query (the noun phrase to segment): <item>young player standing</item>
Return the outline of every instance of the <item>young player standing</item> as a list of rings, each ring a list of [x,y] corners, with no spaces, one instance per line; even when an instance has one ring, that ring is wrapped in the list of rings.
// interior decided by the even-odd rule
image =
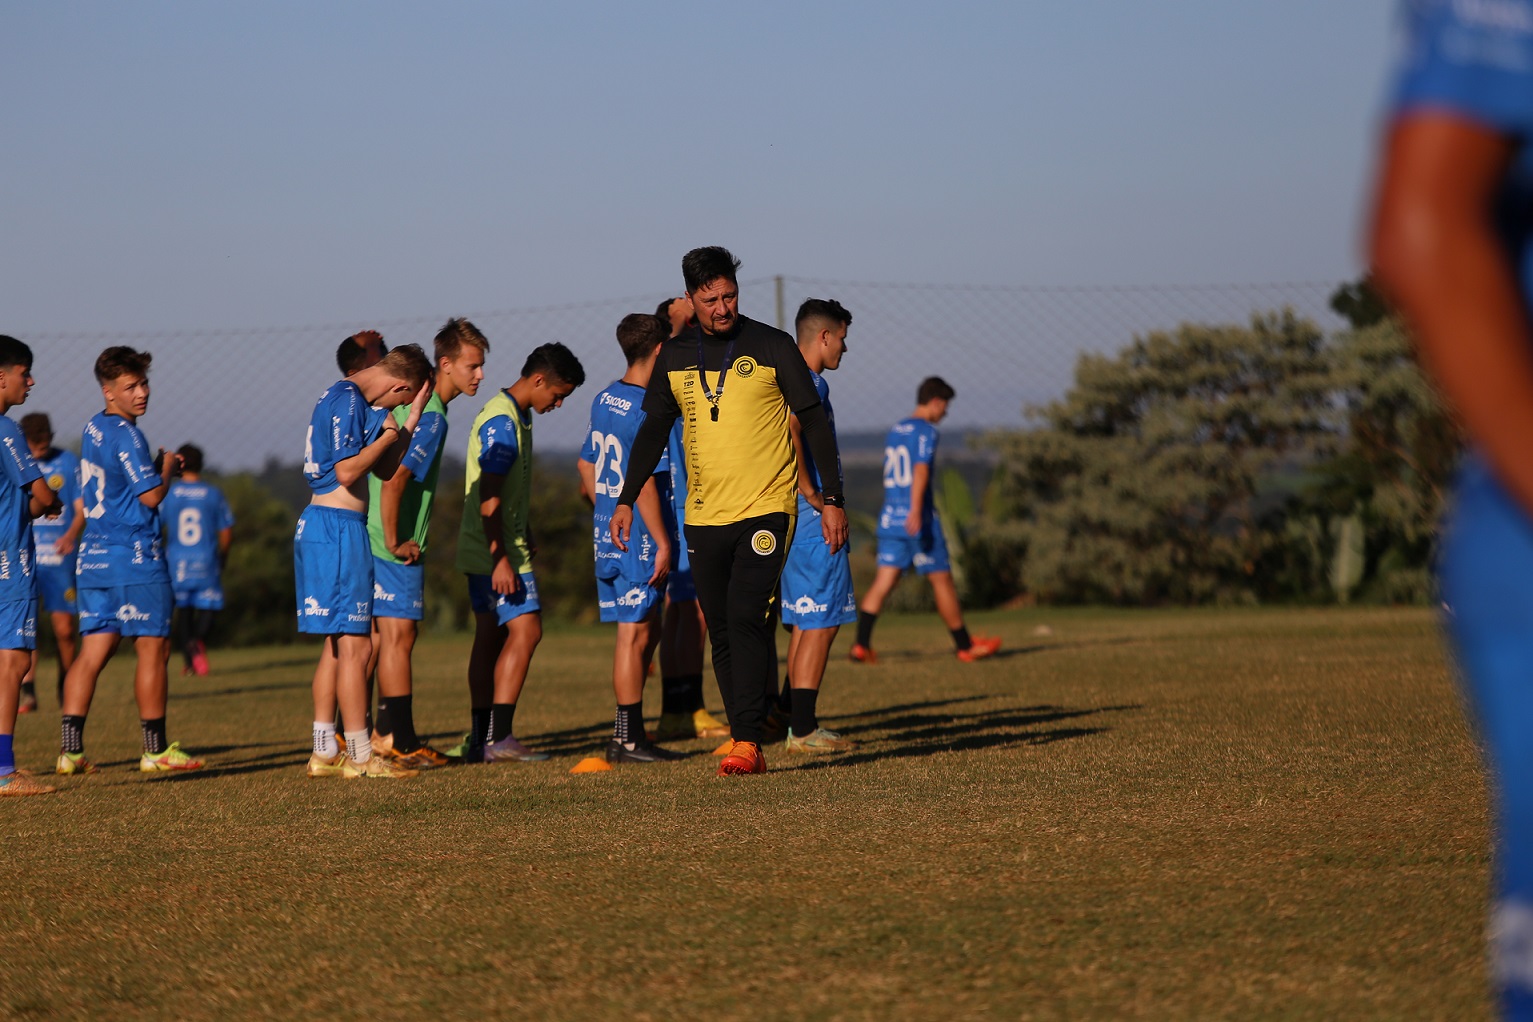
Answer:
[[[46,413],[31,413],[20,418],[20,426],[30,452],[50,489],[58,495],[63,509],[56,518],[38,518],[33,527],[36,548],[35,569],[41,610],[52,627],[58,653],[57,695],[62,702],[63,680],[77,652],[76,615],[76,553],[85,522],[80,494],[79,459],[75,453],[53,447],[54,433]],[[35,677],[38,658],[35,648],[22,687],[20,713],[33,712],[37,707]]]
[[[1527,171],[1533,136],[1533,2],[1501,0],[1495,3],[1416,3],[1405,6],[1407,34],[1384,153],[1371,253],[1377,281],[1407,319],[1421,354],[1473,442],[1454,485],[1453,503],[1440,550],[1441,589],[1450,612],[1446,622],[1478,722],[1491,777],[1496,865],[1489,931],[1490,965],[1504,1018],[1533,1019],[1533,741],[1533,463],[1527,455],[1533,436],[1533,262],[1533,222],[1526,214],[1533,187]]]
[[[25,401],[33,384],[31,369],[33,358],[30,348],[15,338],[0,335],[0,470],[0,797],[45,794],[55,790],[36,781],[31,775],[16,771],[13,742],[22,678],[27,673],[35,641],[35,582],[33,572],[32,519],[43,513],[57,514],[63,506],[32,458],[23,433],[6,413]]]
[[[885,498],[878,525],[877,573],[861,604],[858,619],[857,641],[850,652],[852,661],[876,662],[870,639],[878,614],[904,571],[912,566],[931,583],[939,615],[950,630],[960,661],[971,662],[994,654],[1001,644],[1000,638],[970,637],[964,623],[942,527],[932,500],[932,467],[938,440],[937,425],[942,421],[956,392],[940,377],[928,377],[918,387],[916,409],[892,428],[886,439],[883,481]]]
[[[185,444],[176,451],[182,462],[181,478],[173,482],[160,509],[169,534],[168,555],[176,611],[173,632],[176,646],[181,649],[184,660],[183,674],[207,675],[209,669],[205,641],[224,602],[221,575],[233,537],[234,517],[219,487],[202,480],[205,453],[194,444]]]
[[[850,750],[856,744],[833,731],[820,727],[817,717],[817,699],[832,644],[841,626],[858,619],[847,546],[833,552],[824,540],[819,520],[824,506],[819,469],[804,449],[797,417],[790,422],[799,459],[798,522],[784,567],[781,585],[782,622],[794,628],[789,644],[790,720],[784,748],[791,754]],[[823,373],[837,369],[847,349],[846,338],[852,315],[837,301],[811,298],[802,304],[795,319],[797,341],[834,435],[835,419]]]
[[[166,712],[168,689],[166,671],[173,600],[158,510],[180,466],[180,456],[161,450],[155,458],[135,422],[148,410],[150,354],[120,345],[103,350],[93,367],[106,407],[84,426],[81,450],[82,497],[86,522],[78,555],[77,588],[81,641],[79,654],[66,675],[62,719],[62,749],[55,768],[59,774],[94,773],[95,768],[84,755],[83,733],[99,675],[125,637],[133,641],[136,659],[134,684],[144,747],[138,768],[143,772],[194,770],[203,765],[167,739]]]
[[[307,766],[309,777],[394,778],[415,776],[415,772],[373,755],[367,724],[367,667],[371,652],[373,565],[367,532],[368,472],[392,477],[430,396],[430,363],[417,345],[405,345],[328,388],[315,406],[306,437],[303,470],[313,496],[298,522],[294,545],[298,628],[302,633],[322,635],[333,669],[327,669],[324,657],[314,676],[313,752]],[[402,425],[387,412],[408,402],[410,409]],[[340,705],[345,748],[336,741],[336,705]]]
[[[532,656],[542,636],[540,606],[531,563],[533,551],[529,521],[532,474],[532,415],[554,410],[585,380],[584,370],[575,355],[562,343],[540,345],[527,357],[518,380],[492,397],[477,416],[468,443],[464,504],[456,559],[457,567],[465,573],[476,626],[468,673],[471,702],[471,730],[458,750],[464,763],[545,760],[548,755],[529,750],[513,736],[514,713]]]
[[[669,458],[663,457],[639,494],[636,505],[639,516],[626,552],[613,545],[608,526],[626,478],[634,438],[643,420],[642,401],[659,347],[668,336],[655,316],[631,314],[617,325],[617,339],[628,363],[625,375],[600,392],[592,402],[587,438],[577,462],[583,495],[593,503],[594,558],[600,620],[618,625],[613,674],[616,705],[613,736],[604,753],[608,762],[653,762],[683,758],[681,754],[658,748],[647,739],[643,725],[643,690],[647,671],[659,641],[663,585],[671,563],[670,530],[664,508],[669,499]]]
[[[430,521],[447,431],[447,406],[459,395],[474,396],[483,377],[483,367],[490,344],[469,320],[453,317],[439,330],[434,339],[435,374],[431,393],[397,468],[386,481],[374,473],[369,476],[370,497],[367,522],[374,568],[373,617],[379,696],[373,743],[374,752],[402,760],[412,768],[445,767],[448,758],[418,738],[413,719],[412,652],[424,614],[424,557],[427,547]],[[402,407],[393,410],[395,422],[404,426],[409,413]]]

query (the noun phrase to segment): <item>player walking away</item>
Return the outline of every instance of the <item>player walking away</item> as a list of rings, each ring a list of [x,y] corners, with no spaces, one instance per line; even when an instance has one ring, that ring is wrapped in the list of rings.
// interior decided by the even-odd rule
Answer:
[[[1533,114],[1533,2],[1507,0],[1501,3],[1414,4],[1407,7],[1407,41],[1384,153],[1371,253],[1377,281],[1409,321],[1424,359],[1474,442],[1458,476],[1441,550],[1441,587],[1450,612],[1446,621],[1486,746],[1496,810],[1497,887],[1489,926],[1492,971],[1504,1018],[1533,1019],[1533,743],[1533,592],[1533,464],[1527,456],[1533,432],[1533,328],[1528,311],[1533,292],[1528,260],[1533,224],[1524,212],[1533,193],[1526,171]]]
[[[50,489],[59,496],[63,511],[55,518],[41,517],[33,525],[36,554],[34,565],[41,609],[52,627],[58,653],[57,695],[62,704],[63,680],[77,652],[76,615],[76,553],[85,522],[80,494],[79,461],[77,454],[54,447],[51,421],[46,413],[31,413],[20,418],[20,426],[30,452]],[[34,647],[22,688],[19,713],[34,712],[37,707],[35,679],[38,656]]]
[[[998,637],[969,637],[951,573],[946,540],[932,500],[932,467],[938,440],[937,428],[956,392],[939,377],[928,377],[919,385],[915,412],[892,428],[885,441],[883,478],[885,498],[878,525],[877,573],[860,606],[856,643],[849,652],[852,661],[876,662],[870,639],[879,613],[904,571],[913,566],[931,584],[939,615],[950,630],[960,661],[969,662],[993,655],[1002,643]]]
[[[682,754],[663,749],[649,742],[643,727],[643,690],[647,671],[659,642],[663,587],[671,565],[671,537],[665,508],[669,501],[669,458],[663,455],[652,476],[644,482],[637,498],[638,518],[627,551],[616,548],[608,530],[612,513],[625,482],[634,439],[645,417],[641,406],[659,348],[667,336],[659,321],[653,316],[632,313],[617,325],[617,339],[627,361],[626,374],[603,390],[593,400],[586,439],[577,462],[582,493],[593,505],[594,560],[600,620],[618,624],[613,675],[616,704],[613,735],[604,752],[609,763],[650,762],[684,758]]]
[[[374,473],[369,477],[370,497],[367,522],[374,568],[373,631],[379,692],[378,709],[372,741],[374,751],[402,761],[406,766],[420,769],[446,766],[447,757],[418,738],[413,719],[412,651],[424,613],[424,556],[427,550],[429,526],[447,431],[447,407],[458,395],[476,395],[489,343],[476,326],[464,318],[452,318],[437,333],[434,341],[435,375],[432,390],[407,448],[392,476],[385,480]],[[392,411],[396,423],[404,425],[409,413],[402,407]]]
[[[832,644],[841,626],[858,619],[847,546],[831,552],[819,524],[824,505],[819,469],[803,447],[801,428],[795,416],[790,422],[798,457],[798,523],[786,558],[781,585],[782,621],[793,629],[788,648],[789,722],[784,748],[789,754],[843,751],[854,747],[856,743],[818,724],[817,699]],[[834,435],[834,415],[823,373],[838,368],[847,349],[846,338],[852,315],[838,301],[812,298],[803,303],[794,319],[798,343]]]
[[[584,370],[575,355],[562,343],[540,345],[527,357],[518,380],[492,397],[477,416],[468,442],[465,498],[457,550],[457,567],[465,573],[477,627],[468,672],[471,701],[471,729],[456,751],[464,763],[547,760],[547,755],[527,749],[512,735],[515,709],[534,651],[542,636],[540,606],[531,563],[534,549],[529,522],[532,469],[532,416],[557,408],[584,380]]]
[[[723,696],[734,743],[719,765],[720,775],[763,773],[767,769],[760,747],[768,702],[765,689],[775,664],[771,612],[797,510],[797,465],[789,427],[789,413],[799,415],[805,444],[823,470],[825,511],[820,522],[829,548],[839,550],[846,540],[846,520],[835,440],[806,364],[790,336],[738,314],[737,260],[724,248],[712,247],[690,251],[682,260],[683,275],[697,324],[663,345],[642,404],[647,417],[640,429],[610,530],[620,550],[628,548],[635,500],[664,453],[674,423],[684,421],[688,487],[685,528],[698,595],[712,640],[714,670]]]
[[[183,675],[205,676],[209,670],[205,642],[224,603],[221,576],[233,538],[234,517],[219,487],[203,480],[204,454],[199,446],[187,443],[176,451],[182,461],[181,478],[173,482],[160,509],[169,534],[168,553],[175,608],[172,633],[175,646],[181,650],[184,660]]]
[[[294,553],[299,632],[322,635],[333,669],[327,670],[323,654],[314,679],[313,752],[306,767],[309,777],[394,778],[415,776],[416,772],[373,754],[367,723],[367,666],[371,652],[373,568],[366,527],[367,473],[393,476],[430,395],[431,364],[417,345],[401,345],[377,363],[333,384],[318,400],[307,431],[303,470],[313,494],[296,527]],[[388,411],[409,403],[404,423],[396,422]],[[336,704],[344,732],[345,749],[336,741]]]
[[[82,498],[86,520],[77,564],[77,599],[81,640],[79,654],[66,674],[62,722],[62,749],[55,768],[59,774],[89,774],[96,770],[84,754],[83,733],[99,675],[125,638],[132,640],[136,658],[134,687],[140,715],[143,749],[138,769],[146,773],[199,769],[203,764],[167,739],[166,711],[168,688],[166,676],[173,598],[164,550],[159,509],[180,467],[180,456],[162,449],[154,456],[135,422],[148,410],[151,354],[123,346],[105,348],[93,368],[106,406],[84,425],[81,449]]]
[[[673,530],[671,571],[668,575],[661,636],[662,712],[654,734],[657,741],[699,738],[725,738],[730,731],[706,709],[703,688],[704,643],[707,629],[697,598],[684,531],[687,479],[683,438],[684,426],[679,420],[672,430],[667,447],[672,512],[666,516]],[[682,297],[669,299],[659,304],[656,314],[670,339],[692,324],[691,300]]]
[[[31,372],[33,356],[29,347],[13,337],[0,335],[0,470],[0,796],[44,795],[55,790],[16,770],[13,742],[22,680],[28,671],[36,635],[33,518],[43,514],[59,514],[63,506],[31,455],[24,434],[6,413],[26,400],[34,381]]]

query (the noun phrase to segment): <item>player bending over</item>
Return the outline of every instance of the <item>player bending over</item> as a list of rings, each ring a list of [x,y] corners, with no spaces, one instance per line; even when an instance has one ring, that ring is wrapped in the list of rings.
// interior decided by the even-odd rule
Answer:
[[[139,710],[143,747],[139,768],[143,772],[194,770],[203,765],[166,738],[167,674],[173,594],[164,553],[159,509],[180,466],[180,457],[161,448],[155,457],[135,422],[148,410],[150,354],[119,345],[102,351],[94,369],[106,406],[84,426],[81,449],[81,482],[86,525],[82,534],[77,569],[80,651],[66,675],[62,719],[62,749],[55,768],[59,774],[90,774],[96,769],[84,755],[83,733],[98,678],[124,638],[132,639],[136,658],[134,688]]]
[[[50,489],[58,495],[63,509],[57,517],[37,519],[33,527],[36,550],[35,568],[40,608],[52,627],[58,654],[57,694],[61,704],[64,678],[77,652],[76,607],[76,553],[85,522],[80,494],[79,459],[75,453],[54,447],[51,421],[46,413],[31,413],[20,418],[20,426],[30,452]],[[19,712],[26,713],[37,710],[35,679],[38,657],[35,647],[31,654],[29,670],[23,682]]]
[[[56,790],[16,770],[13,742],[22,679],[29,669],[35,641],[36,623],[32,519],[42,514],[58,514],[63,506],[31,455],[24,434],[6,413],[26,400],[33,383],[31,372],[33,356],[29,347],[13,337],[0,335],[0,447],[5,448],[0,455],[0,797],[45,794]]]
[[[789,723],[784,748],[787,753],[835,752],[853,748],[855,743],[818,724],[817,699],[832,644],[841,626],[858,619],[847,546],[833,552],[825,541],[820,521],[824,505],[820,474],[802,440],[802,430],[795,415],[790,424],[799,458],[798,481],[798,521],[783,570],[781,585],[782,622],[793,627],[788,649]],[[852,314],[834,300],[810,299],[800,307],[795,322],[797,340],[834,436],[835,420],[823,372],[837,369],[848,347],[845,342]]]
[[[618,625],[612,677],[616,704],[613,734],[605,753],[608,763],[653,762],[684,758],[682,754],[663,749],[648,741],[643,726],[643,691],[646,674],[660,639],[663,587],[671,564],[671,539],[664,506],[669,502],[669,459],[663,456],[635,502],[638,517],[626,552],[614,546],[609,530],[611,516],[626,479],[629,455],[644,415],[641,407],[660,344],[668,337],[656,317],[633,313],[621,321],[615,334],[628,364],[624,376],[597,394],[592,403],[586,441],[577,462],[582,493],[593,505],[594,560],[600,620]]]
[[[209,668],[205,642],[224,603],[221,576],[233,538],[234,517],[219,487],[203,480],[204,452],[189,442],[176,451],[182,461],[181,478],[172,483],[160,511],[169,533],[168,551],[175,607],[173,626],[174,645],[181,650],[184,660],[183,674],[207,675]]]
[[[447,757],[419,739],[413,717],[412,652],[424,614],[424,564],[432,509],[447,432],[447,405],[460,395],[474,396],[481,381],[488,341],[467,319],[453,318],[438,331],[434,340],[435,374],[432,391],[399,465],[387,480],[371,474],[368,528],[374,567],[373,634],[379,692],[377,717],[372,740],[374,751],[400,760],[407,766],[419,769],[446,766]],[[394,409],[394,420],[403,426],[409,414],[403,407]]]
[[[367,533],[368,473],[391,477],[409,444],[430,393],[431,364],[417,345],[404,345],[390,352],[375,364],[333,384],[318,400],[307,431],[303,471],[313,494],[296,527],[294,554],[299,632],[325,636],[325,650],[314,678],[313,752],[306,767],[309,777],[394,778],[415,776],[416,772],[373,754],[367,724],[367,667],[371,651],[373,565]],[[387,412],[407,403],[410,409],[402,424]],[[337,704],[344,736],[344,750],[337,741]],[[326,669],[326,654],[334,669]]]
[[[540,345],[526,359],[519,379],[489,400],[476,419],[468,442],[465,498],[457,550],[457,567],[465,573],[476,626],[468,673],[471,702],[471,729],[458,751],[465,763],[546,760],[548,755],[528,750],[512,735],[515,709],[534,651],[542,636],[540,606],[531,563],[533,552],[529,521],[532,474],[532,415],[556,409],[584,380],[584,370],[575,355],[562,343]]]
[[[990,656],[1000,648],[1000,638],[971,637],[966,629],[951,569],[943,529],[932,500],[932,467],[938,440],[937,426],[946,415],[955,390],[939,377],[925,378],[918,388],[916,409],[892,428],[886,439],[883,480],[885,499],[878,523],[877,573],[860,606],[856,644],[851,648],[850,659],[861,662],[876,662],[870,639],[879,613],[904,571],[913,566],[931,585],[939,615],[950,630],[960,661],[969,662]]]

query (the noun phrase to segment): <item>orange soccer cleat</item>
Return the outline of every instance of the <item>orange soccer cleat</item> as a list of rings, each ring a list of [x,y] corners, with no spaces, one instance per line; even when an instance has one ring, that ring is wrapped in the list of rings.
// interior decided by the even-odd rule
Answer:
[[[876,653],[869,647],[864,646],[860,644],[854,644],[849,653],[849,659],[855,662],[871,664],[877,663],[878,659]]]
[[[761,774],[767,772],[765,760],[758,744],[749,742],[735,742],[729,753],[721,759],[717,772],[717,776],[728,776],[754,774]]]
[[[976,637],[971,640],[971,647],[966,650],[960,650],[956,652],[957,658],[963,662],[972,662],[992,656],[999,650],[1002,640],[998,637]]]

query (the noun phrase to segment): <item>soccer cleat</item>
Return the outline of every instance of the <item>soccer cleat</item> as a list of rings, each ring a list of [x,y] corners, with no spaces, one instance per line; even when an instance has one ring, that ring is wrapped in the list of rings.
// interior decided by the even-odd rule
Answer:
[[[969,649],[956,651],[957,658],[963,662],[972,662],[989,657],[999,650],[1002,640],[998,637],[976,637],[971,640],[971,645]]]
[[[735,744],[732,738],[726,738],[725,741],[713,750],[712,755],[716,757],[720,757],[727,756],[732,750]]]
[[[872,664],[878,663],[878,657],[872,648],[858,644],[854,644],[849,651],[849,659],[854,662]]]
[[[623,744],[614,739],[608,742],[605,752],[605,758],[608,763],[618,764],[623,763],[646,763],[675,761],[687,758],[687,754],[662,748],[646,741]]]
[[[767,769],[765,759],[757,743],[736,741],[731,751],[720,761],[716,776],[730,776],[767,773]]]
[[[464,760],[470,745],[471,736],[471,732],[465,732],[462,737],[459,743],[449,748],[445,754],[449,759]]]
[[[192,666],[196,676],[206,676],[209,672],[209,664],[206,653],[205,643],[200,640],[195,640],[193,647],[192,660]]]
[[[483,761],[487,763],[504,761],[519,762],[535,762],[550,759],[548,754],[530,750],[512,736],[509,735],[501,741],[485,745]]]
[[[30,773],[19,771],[14,771],[8,775],[0,775],[0,797],[7,796],[22,796],[55,793],[57,789],[36,780]]]
[[[359,763],[344,754],[341,775],[342,779],[403,779],[416,777],[419,772],[379,755],[373,755],[364,763]]]
[[[85,775],[97,773],[99,769],[86,758],[83,753],[77,753],[61,752],[56,763],[56,775]]]
[[[447,766],[450,762],[447,756],[427,744],[422,744],[419,748],[408,753],[394,753],[402,764],[412,769],[420,770],[435,769]]]
[[[39,705],[35,690],[28,690],[24,688],[20,693],[17,711],[18,714],[26,714],[36,712]]]
[[[763,728],[763,738],[767,741],[774,741],[784,738],[789,732],[790,716],[774,704],[769,708]]]
[[[371,750],[376,754],[380,753],[386,756],[394,757],[393,738],[392,733],[385,735],[373,730],[370,735]]]
[[[844,737],[838,733],[821,727],[801,738],[795,736],[790,729],[784,743],[784,751],[791,754],[800,753],[824,753],[848,751],[856,747],[857,743]]]
[[[141,757],[139,768],[140,772],[149,773],[198,770],[204,766],[203,762],[192,757],[183,751],[178,742],[173,742],[163,751],[156,754],[145,752]]]
[[[655,741],[664,741],[685,740],[695,738],[712,738],[725,737],[729,730],[706,709],[699,709],[690,713],[678,713],[662,714],[651,737]]]
[[[312,752],[306,767],[307,777],[312,778],[335,777],[342,774],[345,758],[344,750],[338,750],[335,756],[327,758],[317,752]]]

